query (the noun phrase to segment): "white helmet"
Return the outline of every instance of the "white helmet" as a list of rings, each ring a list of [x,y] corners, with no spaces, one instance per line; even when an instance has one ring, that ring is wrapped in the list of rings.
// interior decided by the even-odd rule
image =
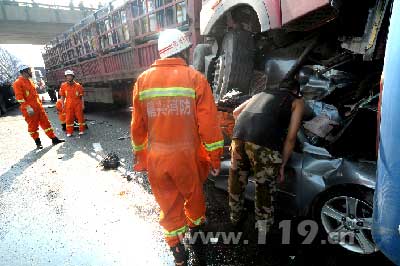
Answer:
[[[71,70],[66,70],[65,72],[65,76],[70,75],[75,76],[74,72]]]
[[[19,65],[18,64],[17,71],[20,72],[27,69],[32,68],[30,66],[23,64]]]
[[[160,57],[161,58],[166,58],[179,53],[180,52],[190,47],[191,45],[190,41],[189,40],[185,35],[184,33],[177,29],[166,29],[160,33],[158,41],[158,49]]]

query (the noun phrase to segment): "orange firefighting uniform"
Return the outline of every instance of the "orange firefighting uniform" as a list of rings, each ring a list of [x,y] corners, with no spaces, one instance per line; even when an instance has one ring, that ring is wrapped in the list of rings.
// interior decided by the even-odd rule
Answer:
[[[64,105],[66,116],[66,134],[72,134],[74,129],[74,121],[76,117],[79,125],[79,131],[84,133],[85,129],[85,121],[83,113],[83,104],[82,99],[84,92],[83,87],[79,83],[75,82],[71,85],[67,82],[62,83],[59,94],[65,98],[65,107]]]
[[[59,99],[56,104],[56,108],[58,115],[59,120],[61,124],[65,124],[66,122],[66,117],[65,108],[63,108],[61,99]]]
[[[175,58],[168,58],[155,61],[151,68],[142,74],[136,82],[133,93],[133,103],[134,109],[132,114],[131,131],[132,143],[136,161],[135,170],[143,170],[147,169],[152,191],[161,209],[160,218],[160,223],[165,230],[165,238],[170,247],[176,246],[188,228],[197,226],[205,221],[205,201],[203,191],[203,184],[209,172],[210,166],[216,169],[220,167],[220,158],[223,148],[223,139],[218,121],[217,111],[211,91],[207,81],[202,74],[187,66],[183,59]]]
[[[28,131],[33,139],[35,140],[39,138],[39,132],[38,134],[39,124],[49,138],[54,138],[55,136],[52,128],[46,113],[39,98],[38,94],[34,85],[32,81],[21,76],[14,82],[13,87],[16,99],[20,104],[20,109],[28,125]],[[34,114],[30,117],[27,111],[28,105],[34,110]]]

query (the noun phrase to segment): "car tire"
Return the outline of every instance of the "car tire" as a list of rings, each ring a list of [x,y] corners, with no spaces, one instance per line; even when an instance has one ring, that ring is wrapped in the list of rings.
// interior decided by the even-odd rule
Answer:
[[[249,91],[254,65],[255,44],[252,33],[245,31],[230,31],[224,36],[219,54],[215,61],[215,70],[212,84],[214,96],[217,101],[223,97],[228,91],[228,90],[235,89],[247,94]]]
[[[380,253],[373,242],[371,230],[372,224],[373,196],[373,191],[367,188],[363,188],[355,186],[332,190],[325,193],[317,200],[312,209],[312,216],[318,224],[319,239],[322,244],[326,244],[338,246],[341,250],[345,250],[350,254],[360,256],[379,256]]]

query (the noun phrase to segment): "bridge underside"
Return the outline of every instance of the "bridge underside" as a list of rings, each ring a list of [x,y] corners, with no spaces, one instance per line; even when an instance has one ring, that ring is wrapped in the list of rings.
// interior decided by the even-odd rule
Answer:
[[[36,44],[41,45],[45,44],[56,37],[56,36],[72,27],[75,24],[65,23],[42,23],[10,21],[0,21],[0,43],[5,44]]]
[[[44,44],[53,39],[57,36],[64,32],[93,12],[93,10],[61,7],[54,8],[50,5],[42,5],[24,4],[24,6],[18,2],[4,1],[0,0],[0,43],[5,44]]]

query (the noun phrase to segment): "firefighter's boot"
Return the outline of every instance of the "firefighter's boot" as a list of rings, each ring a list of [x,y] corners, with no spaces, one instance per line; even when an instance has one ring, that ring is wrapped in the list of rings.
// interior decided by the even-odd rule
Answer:
[[[190,229],[190,244],[192,248],[199,265],[202,266],[206,266],[206,252],[207,243],[202,242],[207,239],[208,239],[205,234],[207,234],[206,225],[204,222],[203,224]]]
[[[175,246],[170,248],[173,254],[175,263],[176,266],[187,266],[187,262],[188,256],[184,246],[182,243],[179,243],[179,244]]]
[[[43,149],[43,146],[42,146],[40,138],[35,139],[35,142],[37,149]]]
[[[65,142],[65,140],[63,139],[58,139],[58,137],[54,137],[53,139],[52,137],[52,144],[55,145]]]

